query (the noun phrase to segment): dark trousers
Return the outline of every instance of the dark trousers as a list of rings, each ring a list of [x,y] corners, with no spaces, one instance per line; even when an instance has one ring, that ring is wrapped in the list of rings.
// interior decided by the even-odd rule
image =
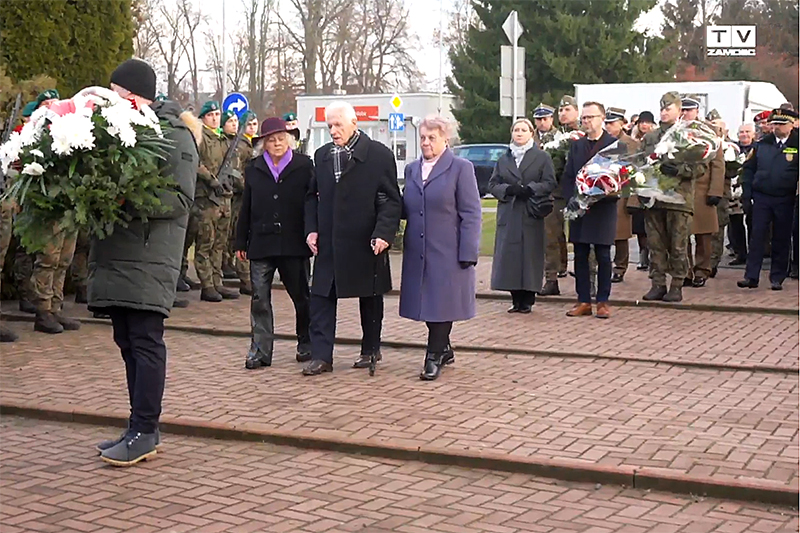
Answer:
[[[453,322],[425,322],[428,329],[427,351],[433,353],[443,353],[450,345],[450,334],[452,330]]]
[[[532,307],[535,303],[535,299],[536,293],[532,291],[522,290],[514,290],[510,291],[512,298],[512,302],[514,306],[521,307]]]
[[[610,249],[611,245],[593,245],[581,243],[574,243],[574,267],[576,279],[575,283],[580,303],[591,303],[591,290],[589,257],[591,248],[594,248],[597,264],[597,295],[596,299],[598,303],[607,302],[610,296],[611,288],[612,263]]]
[[[337,311],[337,304],[338,300],[334,284],[328,296],[311,295],[311,318],[310,333],[312,358],[333,364],[333,351],[336,331]],[[382,295],[359,298],[360,315],[362,331],[361,354],[366,356],[380,351],[381,332],[384,310],[384,300]]]
[[[798,225],[798,198],[796,197],[794,202],[793,213],[792,245],[791,260],[791,266],[794,271],[797,272],[800,261],[799,262],[800,246],[800,229]]]
[[[285,256],[250,261],[250,277],[253,288],[253,294],[251,302],[251,324],[252,338],[248,358],[259,358],[266,362],[271,362],[273,353],[274,339],[274,319],[271,301],[271,289],[276,270],[280,275],[281,279],[294,305],[296,317],[296,332],[299,351],[307,351],[310,347],[309,327],[310,319],[309,260],[304,257]]]
[[[135,310],[115,307],[108,310],[112,320],[114,341],[120,349],[125,365],[131,412],[129,427],[134,431],[145,433],[154,433],[158,426],[165,383],[167,350],[163,338],[165,316],[157,312]]]
[[[753,280],[759,280],[765,249],[765,243],[769,238],[770,223],[772,225],[771,258],[770,273],[769,277],[771,282],[783,283],[788,274],[791,245],[794,197],[782,198],[753,193],[752,230],[750,246],[745,272],[745,278]]]
[[[747,235],[745,227],[745,216],[742,214],[731,214],[728,226],[728,238],[736,258],[741,259],[746,259],[748,250],[747,243]]]

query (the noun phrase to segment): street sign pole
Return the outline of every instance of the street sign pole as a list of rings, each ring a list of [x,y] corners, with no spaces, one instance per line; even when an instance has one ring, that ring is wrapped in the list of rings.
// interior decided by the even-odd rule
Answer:
[[[516,11],[512,11],[511,15],[512,19],[512,90],[512,122],[518,117],[517,99],[517,89],[518,66],[517,62],[518,32],[518,15]]]
[[[512,11],[508,16],[502,26],[505,34],[512,46],[501,46],[500,104],[500,115],[512,117],[512,121],[521,116],[525,116],[525,65],[524,48],[520,46],[518,42],[524,29],[519,22],[517,11]]]

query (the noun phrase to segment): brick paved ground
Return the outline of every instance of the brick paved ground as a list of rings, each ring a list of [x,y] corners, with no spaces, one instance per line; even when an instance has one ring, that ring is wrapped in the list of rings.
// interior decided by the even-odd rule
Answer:
[[[243,532],[342,533],[560,533],[569,532],[615,533],[797,532],[799,523],[796,509],[680,496],[616,487],[560,482],[520,475],[300,450],[259,444],[204,440],[165,435],[156,460],[130,469],[115,469],[100,462],[90,447],[97,441],[114,434],[119,430],[76,425],[46,423],[8,417],[2,421],[0,480],[0,530],[4,533],[93,532],[170,533]]]
[[[478,318],[455,326],[453,336],[454,344],[508,348],[529,349],[675,361],[688,361],[718,364],[772,365],[798,370],[798,316],[749,313],[728,313],[650,308],[617,307],[611,320],[604,321],[593,318],[567,318],[565,314],[571,303],[539,302],[531,315],[508,315],[508,301],[478,300]],[[212,327],[249,334],[249,298],[213,304],[199,301],[199,292],[187,293],[194,301],[188,309],[175,309],[167,324]],[[425,343],[425,325],[398,317],[398,297],[387,297],[384,325],[384,340]],[[273,293],[277,333],[294,334],[294,310],[285,291],[275,289]],[[360,325],[356,300],[343,300],[340,305],[338,336],[360,339]],[[91,316],[83,306],[68,305],[68,313],[85,317]],[[24,336],[32,335],[32,326],[17,326]],[[13,310],[14,302],[7,302],[4,309]]]
[[[301,377],[290,342],[279,342],[274,367],[258,371],[243,370],[246,339],[172,332],[167,335],[170,353],[164,416],[203,420],[258,429],[311,432],[318,435],[449,449],[484,449],[521,457],[574,459],[605,465],[666,468],[670,471],[719,479],[750,478],[798,487],[798,375],[690,369],[671,365],[516,355],[458,353],[456,363],[435,383],[420,382],[417,377],[423,354],[408,350],[388,350],[376,377],[347,368],[354,355],[354,347],[338,347],[335,373],[313,378]],[[2,358],[0,400],[42,406],[71,404],[85,410],[106,409],[125,416],[127,409],[123,369],[108,326],[88,325],[79,332],[54,337],[28,335]]]

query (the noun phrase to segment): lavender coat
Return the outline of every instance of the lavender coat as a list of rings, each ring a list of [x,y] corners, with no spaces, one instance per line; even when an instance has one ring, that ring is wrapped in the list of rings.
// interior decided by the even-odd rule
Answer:
[[[481,203],[473,167],[470,161],[454,156],[448,148],[440,157],[426,181],[422,181],[420,159],[411,163],[405,168],[405,186],[403,202],[403,218],[407,220],[404,236],[404,248],[399,313],[403,317],[418,321],[441,322],[468,320],[475,315],[476,275],[474,265],[463,269],[458,262],[478,262],[481,227]]]

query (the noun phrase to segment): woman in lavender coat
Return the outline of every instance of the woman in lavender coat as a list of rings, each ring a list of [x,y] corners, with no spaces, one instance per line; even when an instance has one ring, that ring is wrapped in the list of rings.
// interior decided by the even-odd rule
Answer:
[[[454,362],[454,354],[450,344],[450,334],[453,322],[467,320],[475,315],[476,266],[478,259],[481,228],[481,203],[473,167],[467,160],[454,156],[447,146],[451,125],[442,117],[427,117],[419,126],[422,158],[405,167],[405,186],[403,204],[403,218],[407,220],[404,236],[404,247],[400,302],[400,316],[414,320],[426,322],[429,332],[424,367],[419,379],[434,380],[439,376],[442,366]]]

